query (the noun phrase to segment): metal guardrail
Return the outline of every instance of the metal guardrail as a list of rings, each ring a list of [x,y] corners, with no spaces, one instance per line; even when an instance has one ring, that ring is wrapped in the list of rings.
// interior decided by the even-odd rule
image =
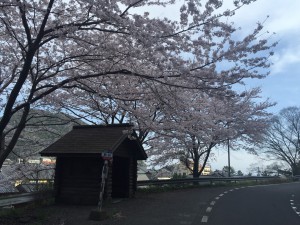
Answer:
[[[206,177],[194,178],[177,179],[159,180],[151,180],[137,181],[137,186],[163,185],[170,185],[188,183],[200,183],[207,182],[214,183],[212,182],[233,181],[248,181],[252,180],[257,181],[265,180],[280,179],[280,177],[276,176],[259,177],[255,176],[247,177],[214,177],[204,176]],[[52,196],[52,192],[50,191],[42,192],[34,192],[8,195],[0,197],[0,208],[3,207],[15,205],[19,204],[32,202]]]
[[[137,181],[137,186],[141,186],[158,185],[165,185],[170,184],[170,185],[174,184],[193,183],[200,183],[207,182],[214,183],[212,182],[232,181],[248,181],[256,180],[254,181],[265,180],[280,179],[280,177],[276,176],[261,176],[241,177],[212,177],[206,176],[208,177],[191,178],[179,179],[155,180],[151,180]]]
[[[28,193],[16,194],[0,197],[0,207],[2,207],[16,205],[24,203],[34,202],[35,201],[49,197],[52,195],[52,192],[48,191],[46,192],[34,192]]]

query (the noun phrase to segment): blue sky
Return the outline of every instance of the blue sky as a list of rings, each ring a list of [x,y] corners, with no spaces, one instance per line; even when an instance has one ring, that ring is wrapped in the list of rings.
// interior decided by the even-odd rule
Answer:
[[[300,97],[299,99],[300,88],[300,15],[299,11],[300,7],[300,1],[290,0],[258,0],[258,1],[240,10],[235,17],[235,22],[244,29],[245,28],[252,27],[255,22],[260,21],[264,21],[267,15],[269,16],[265,23],[265,30],[276,33],[272,38],[274,41],[278,40],[279,44],[275,49],[275,54],[272,58],[273,65],[270,69],[270,75],[264,79],[249,83],[252,86],[260,86],[262,90],[262,96],[276,102],[278,104],[269,111],[276,113],[282,108],[290,106],[300,106]]]
[[[277,33],[272,38],[273,41],[280,41],[275,50],[275,55],[271,59],[273,64],[270,70],[270,74],[266,79],[252,81],[248,83],[249,87],[259,86],[262,90],[262,96],[264,100],[268,98],[273,102],[277,102],[276,106],[272,107],[269,111],[273,113],[277,113],[283,108],[291,106],[300,106],[300,15],[299,11],[300,7],[300,1],[294,0],[258,0],[258,1],[238,11],[234,18],[234,22],[246,32],[254,27],[255,23],[259,21],[264,21],[269,14],[269,16],[264,25],[266,31]],[[231,165],[237,170],[239,169],[246,173],[252,164],[255,163],[260,166],[266,166],[268,162],[252,155],[250,155],[243,151],[231,151]],[[213,169],[222,169],[227,163],[227,152],[223,150],[215,151],[216,161],[211,162]],[[227,5],[229,1],[224,1]]]

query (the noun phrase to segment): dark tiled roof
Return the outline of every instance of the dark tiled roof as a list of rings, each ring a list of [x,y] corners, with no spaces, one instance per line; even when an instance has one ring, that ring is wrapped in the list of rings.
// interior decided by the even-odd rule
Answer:
[[[71,131],[48,147],[41,152],[41,155],[49,156],[53,156],[61,154],[82,154],[80,153],[89,154],[98,154],[105,151],[109,151],[113,152],[119,147],[121,143],[127,139],[129,134],[133,134],[132,125],[128,124],[121,124],[117,125],[98,125],[92,126],[88,125],[78,126],[74,126],[72,131]],[[139,140],[133,140],[138,148],[139,153],[142,153],[146,158],[146,154]]]

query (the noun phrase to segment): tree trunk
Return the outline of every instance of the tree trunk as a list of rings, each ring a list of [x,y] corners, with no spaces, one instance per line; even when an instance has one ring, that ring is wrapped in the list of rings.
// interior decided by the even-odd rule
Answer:
[[[300,175],[300,165],[296,163],[293,163],[291,166],[292,170],[292,174],[293,176],[298,175]]]
[[[193,166],[193,178],[198,178],[200,174],[199,171],[199,164],[200,156],[198,151],[199,149],[199,143],[197,143],[197,139],[196,136],[192,135],[191,134],[192,146],[192,150],[193,154],[192,152]]]
[[[204,161],[202,167],[199,172],[199,175],[201,175],[205,167],[209,157],[212,149],[215,145],[214,143],[210,143],[210,144],[206,152],[205,160]],[[205,152],[204,153],[205,155]]]
[[[30,106],[28,103],[24,109],[19,123],[11,139],[7,145],[6,148],[3,142],[5,141],[5,137],[3,135],[4,131],[0,136],[2,137],[0,146],[4,148],[2,149],[1,147],[0,156],[0,169],[1,169],[5,160],[8,156],[13,150],[19,138],[21,133],[25,127],[27,120],[28,115],[30,110]]]
[[[198,158],[194,158],[193,161],[194,165],[193,166],[193,178],[198,178],[200,176],[199,169],[199,158],[197,157]]]

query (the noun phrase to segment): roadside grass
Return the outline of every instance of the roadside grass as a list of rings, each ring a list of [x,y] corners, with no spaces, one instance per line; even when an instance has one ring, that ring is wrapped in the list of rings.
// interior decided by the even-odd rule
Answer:
[[[50,215],[51,215],[51,211],[44,210],[44,207],[54,204],[54,199],[52,198],[50,199],[46,199],[32,203],[24,204],[17,207],[3,208],[0,209],[0,224],[3,225],[13,225],[22,224],[39,225],[43,225],[46,218]]]

